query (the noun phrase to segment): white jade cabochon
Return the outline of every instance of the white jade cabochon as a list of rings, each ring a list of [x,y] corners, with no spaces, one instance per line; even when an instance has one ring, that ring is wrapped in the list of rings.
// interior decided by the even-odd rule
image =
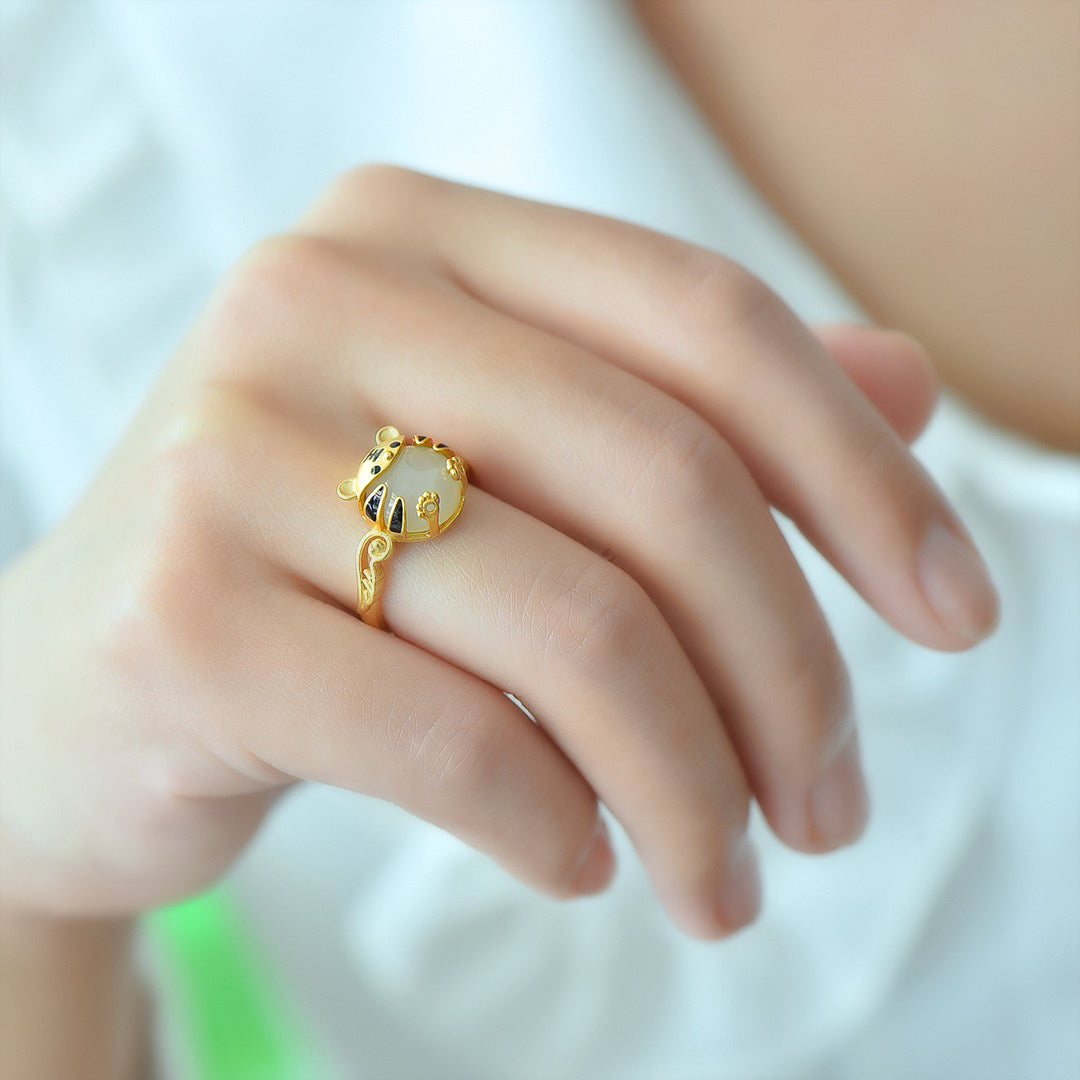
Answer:
[[[405,532],[426,532],[426,521],[417,514],[416,503],[422,493],[430,491],[439,495],[439,524],[441,528],[454,514],[463,498],[463,484],[449,476],[446,468],[447,460],[442,454],[428,447],[411,445],[402,448],[396,459],[379,479],[387,484],[387,494],[383,504],[388,515],[396,497],[403,497],[405,505]]]

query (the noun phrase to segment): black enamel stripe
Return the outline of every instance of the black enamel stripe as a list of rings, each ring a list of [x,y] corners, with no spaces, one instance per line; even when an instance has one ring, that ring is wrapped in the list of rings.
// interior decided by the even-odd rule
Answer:
[[[401,533],[403,529],[404,519],[404,502],[403,498],[399,496],[395,501],[392,510],[389,523],[389,531],[393,533]]]
[[[372,523],[377,523],[379,508],[384,497],[387,489],[385,484],[380,484],[370,495],[365,505],[364,511],[365,515]]]

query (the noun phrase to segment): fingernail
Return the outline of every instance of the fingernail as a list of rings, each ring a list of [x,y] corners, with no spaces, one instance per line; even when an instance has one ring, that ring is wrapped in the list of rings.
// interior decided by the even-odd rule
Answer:
[[[854,842],[862,833],[869,817],[869,797],[861,765],[857,738],[852,734],[838,756],[814,785],[808,798],[808,816],[817,846],[824,850],[830,850]]]
[[[761,909],[762,890],[757,855],[749,836],[744,835],[736,847],[729,862],[727,871],[722,882],[718,898],[718,911],[725,928],[730,932],[741,928],[754,920]]]
[[[577,895],[587,895],[601,891],[609,882],[614,871],[615,861],[606,824],[602,817],[598,817],[592,840],[583,854],[571,887]]]
[[[950,528],[935,522],[926,532],[918,558],[918,571],[926,598],[946,628],[973,644],[986,636],[996,625],[999,608],[999,598],[982,559],[973,546]]]

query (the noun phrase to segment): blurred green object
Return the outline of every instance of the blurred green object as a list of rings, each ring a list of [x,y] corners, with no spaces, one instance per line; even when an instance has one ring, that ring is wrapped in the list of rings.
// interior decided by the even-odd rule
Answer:
[[[288,996],[275,982],[236,908],[220,887],[147,915],[143,922],[163,957],[179,1015],[178,1028],[197,1080],[319,1080],[327,1074],[298,1020],[287,1005]]]

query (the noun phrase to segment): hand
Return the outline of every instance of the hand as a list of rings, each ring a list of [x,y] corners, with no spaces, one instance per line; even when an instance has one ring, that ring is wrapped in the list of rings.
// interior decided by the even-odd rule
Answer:
[[[691,934],[716,937],[752,919],[759,901],[754,859],[744,836],[751,794],[782,841],[817,852],[854,840],[867,814],[847,677],[826,623],[769,512],[770,503],[789,515],[879,612],[908,636],[942,650],[970,646],[994,624],[996,598],[960,523],[902,443],[928,416],[934,383],[921,350],[903,336],[844,327],[813,334],[761,283],[723,257],[629,225],[468,188],[391,167],[370,167],[339,179],[290,233],[262,242],[225,279],[97,481],[68,519],[9,572],[3,583],[0,887],[8,901],[70,915],[131,913],[208,885],[234,860],[279,792],[302,777],[389,799],[461,836],[525,881],[558,897],[602,889],[614,868],[597,812],[598,796],[627,829],[669,913]],[[392,635],[355,618],[353,554],[364,524],[335,491],[386,424],[436,435],[470,461],[472,482],[459,522],[432,543],[398,547],[388,570],[384,607]],[[512,690],[536,715],[535,725],[499,691]]]

